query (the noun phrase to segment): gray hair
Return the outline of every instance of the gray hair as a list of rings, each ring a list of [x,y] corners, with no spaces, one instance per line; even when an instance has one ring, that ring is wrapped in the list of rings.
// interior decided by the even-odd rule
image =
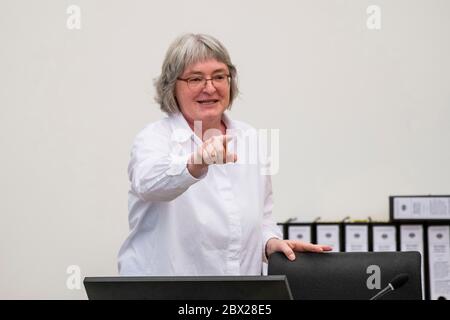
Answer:
[[[202,34],[186,34],[177,38],[170,46],[167,52],[163,63],[161,75],[155,81],[156,93],[155,100],[160,106],[161,110],[168,114],[180,112],[175,96],[175,87],[177,79],[189,65],[212,58],[227,65],[231,76],[230,89],[230,101],[228,109],[230,109],[234,98],[238,95],[237,76],[237,72],[236,67],[232,64],[227,50],[218,40],[211,36]]]

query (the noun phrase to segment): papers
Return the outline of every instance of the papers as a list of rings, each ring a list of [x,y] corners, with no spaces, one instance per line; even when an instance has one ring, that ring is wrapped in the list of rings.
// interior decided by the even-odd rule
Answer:
[[[332,252],[338,252],[341,250],[340,241],[339,225],[322,225],[318,224],[316,229],[317,237],[317,244],[326,245],[333,247]]]
[[[423,241],[423,225],[400,225],[400,235],[401,251],[417,251],[421,253],[423,259],[424,250]]]
[[[345,252],[363,252],[368,251],[368,225],[345,225]]]
[[[436,220],[441,219],[446,220],[450,219],[450,197],[394,197],[393,204],[393,218],[397,220],[412,220],[416,219],[423,220]]]
[[[430,299],[435,300],[444,298],[446,299],[450,299],[450,226],[428,226],[428,244],[430,287]]]
[[[400,225],[400,251],[418,251],[421,255],[421,267],[422,289],[422,295],[425,299],[425,288],[424,265],[424,249],[423,226],[421,225]]]
[[[301,241],[310,242],[312,241],[311,236],[311,226],[309,225],[291,225],[290,224],[288,233],[289,235],[289,239],[292,240],[297,240]]]
[[[373,226],[373,252],[386,251],[397,251],[396,236],[396,230],[395,226]]]

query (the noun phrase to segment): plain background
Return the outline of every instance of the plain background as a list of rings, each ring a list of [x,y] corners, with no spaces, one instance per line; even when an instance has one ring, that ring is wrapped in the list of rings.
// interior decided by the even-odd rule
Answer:
[[[0,0],[0,195],[0,299],[85,299],[84,289],[70,291],[66,285],[68,265],[78,265],[82,276],[117,275],[116,255],[128,232],[127,209],[128,178],[126,173],[132,139],[146,124],[164,117],[154,101],[153,79],[158,76],[167,47],[176,36],[186,32],[212,34],[224,43],[238,69],[241,94],[229,115],[257,127],[280,130],[280,170],[273,178],[275,203],[274,216],[278,222],[294,216],[307,221],[320,216],[322,220],[363,219],[388,220],[388,195],[450,194],[450,18],[450,2],[446,0],[359,1],[283,0],[279,1],[143,0],[39,0]],[[367,29],[367,6],[375,4],[381,8],[381,30]],[[81,30],[69,30],[66,26],[68,5],[81,7]]]

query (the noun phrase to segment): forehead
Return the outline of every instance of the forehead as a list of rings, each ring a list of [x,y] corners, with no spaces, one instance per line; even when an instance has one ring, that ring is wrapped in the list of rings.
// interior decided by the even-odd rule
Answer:
[[[207,74],[213,73],[219,71],[228,71],[228,69],[227,65],[215,59],[207,59],[209,60],[205,60],[194,63],[187,66],[183,72],[184,75],[190,74],[194,73]]]

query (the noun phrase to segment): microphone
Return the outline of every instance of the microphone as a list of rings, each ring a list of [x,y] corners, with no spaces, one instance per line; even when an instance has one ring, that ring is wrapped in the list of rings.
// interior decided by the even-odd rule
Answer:
[[[408,274],[403,273],[394,277],[386,287],[375,295],[369,300],[377,300],[395,290],[403,286],[409,279],[409,278]]]

